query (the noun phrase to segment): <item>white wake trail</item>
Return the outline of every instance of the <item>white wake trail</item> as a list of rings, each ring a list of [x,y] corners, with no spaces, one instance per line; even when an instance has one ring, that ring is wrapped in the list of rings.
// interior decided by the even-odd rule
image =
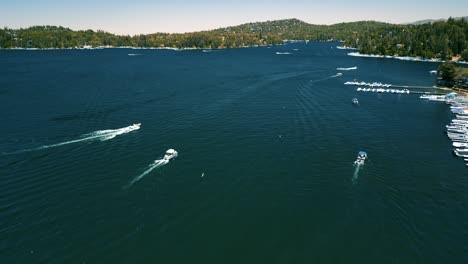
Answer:
[[[354,183],[358,180],[359,174],[359,173],[361,166],[360,164],[356,164],[355,166],[356,168],[353,175],[352,180],[353,184]]]
[[[354,67],[344,68],[338,68],[335,70],[346,71],[353,70],[357,70],[357,68],[355,65]]]
[[[150,164],[146,170],[142,173],[136,177],[129,183],[128,187],[132,186],[135,183],[140,180],[145,176],[155,169],[169,163],[169,160],[161,159],[159,160],[155,160],[154,163]]]
[[[35,151],[62,146],[76,143],[96,140],[105,141],[116,137],[116,136],[131,132],[140,128],[139,124],[133,125],[126,127],[118,129],[104,130],[97,131],[81,135],[79,139],[48,145],[41,146],[36,148],[26,149],[21,150],[9,153],[3,153],[4,155],[19,154],[19,153]]]

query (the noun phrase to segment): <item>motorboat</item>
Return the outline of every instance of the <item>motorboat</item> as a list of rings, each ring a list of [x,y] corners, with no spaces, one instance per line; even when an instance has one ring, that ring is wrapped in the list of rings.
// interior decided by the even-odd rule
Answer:
[[[353,98],[352,101],[352,103],[358,105],[359,103],[358,99],[357,98]]]
[[[173,149],[168,149],[165,154],[164,159],[165,160],[169,161],[170,160],[178,156],[178,152]]]
[[[140,129],[141,123],[134,123],[136,124],[131,125],[128,127],[129,129],[134,130]]]
[[[464,147],[464,148],[468,148],[468,143],[455,142],[454,141],[452,145],[457,148]]]
[[[356,161],[355,160],[354,164],[359,165],[364,165],[365,161],[367,157],[367,153],[363,151],[359,151]]]

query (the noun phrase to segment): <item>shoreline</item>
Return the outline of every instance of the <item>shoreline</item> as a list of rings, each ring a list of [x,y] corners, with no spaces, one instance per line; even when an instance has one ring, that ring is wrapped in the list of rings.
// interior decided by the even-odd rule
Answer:
[[[468,97],[468,90],[463,89],[459,88],[441,87],[438,88],[452,92],[454,92],[465,97]]]
[[[4,48],[0,48],[0,51],[4,50],[13,51],[11,50],[26,51],[38,51],[61,50],[91,50],[114,49],[121,49],[144,50],[172,50],[176,51],[191,50],[220,50],[227,49],[250,48],[263,47],[282,46],[286,44],[269,44],[267,45],[261,45],[243,46],[235,47],[207,48],[209,47],[204,48],[184,47],[186,48],[164,47],[144,47],[122,46],[108,46],[86,47],[79,47],[57,48],[26,48],[22,47]]]
[[[428,59],[420,57],[402,56],[394,55],[388,55],[368,54],[362,54],[358,52],[351,52],[346,55],[356,57],[377,58],[396,59],[405,61],[426,62],[434,62],[438,63],[445,62],[444,60],[434,58],[430,59]],[[454,63],[463,64],[468,64],[468,62],[466,61],[453,61]]]

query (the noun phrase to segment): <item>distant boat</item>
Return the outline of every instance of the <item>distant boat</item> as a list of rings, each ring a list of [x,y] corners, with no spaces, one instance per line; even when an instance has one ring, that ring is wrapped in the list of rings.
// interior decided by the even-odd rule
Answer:
[[[165,156],[164,155],[164,160],[170,161],[169,160],[174,158],[178,156],[178,152],[173,149],[169,149],[168,151],[167,149]]]
[[[359,103],[358,99],[357,98],[353,98],[352,101],[353,104],[358,105]]]
[[[359,165],[364,165],[365,161],[367,157],[367,153],[363,151],[359,151],[356,161],[355,160],[354,164]]]

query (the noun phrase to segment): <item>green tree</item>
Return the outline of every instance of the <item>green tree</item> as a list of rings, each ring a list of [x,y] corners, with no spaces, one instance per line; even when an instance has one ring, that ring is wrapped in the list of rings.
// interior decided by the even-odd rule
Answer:
[[[439,65],[439,72],[442,79],[443,80],[449,85],[453,83],[457,74],[457,68],[454,63],[450,62],[445,62]]]
[[[466,61],[468,61],[468,49],[465,49],[465,50],[461,52],[461,60]]]

